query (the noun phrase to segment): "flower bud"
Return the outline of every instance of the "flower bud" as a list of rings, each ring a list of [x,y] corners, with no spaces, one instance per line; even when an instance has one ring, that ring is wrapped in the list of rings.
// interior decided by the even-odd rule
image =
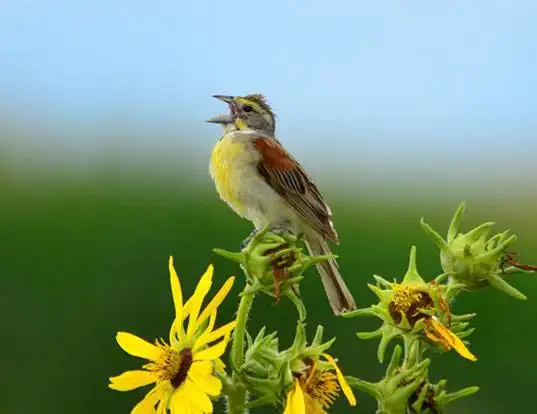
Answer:
[[[303,277],[305,271],[316,264],[337,257],[332,255],[312,256],[306,255],[301,248],[297,246],[298,239],[294,236],[290,235],[281,236],[270,232],[266,228],[256,233],[241,252],[231,252],[220,249],[213,249],[214,252],[228,259],[238,262],[246,275],[249,286],[242,294],[247,294],[263,292],[280,300],[280,296],[286,296],[291,299],[297,308],[300,319],[304,321],[306,312],[304,305],[298,295],[298,283]]]
[[[238,373],[241,379],[241,383],[253,394],[259,397],[251,401],[248,405],[249,408],[265,405],[274,405],[278,403],[282,390],[283,377],[289,372],[289,363],[285,357],[279,352],[277,331],[265,336],[265,328],[262,328],[254,340],[247,334],[247,348],[243,366],[238,367]]]
[[[493,286],[518,299],[526,299],[525,295],[506,282],[502,273],[501,264],[507,247],[516,242],[517,236],[506,231],[488,238],[494,222],[486,222],[476,227],[467,233],[460,233],[459,228],[465,209],[465,204],[461,203],[453,217],[447,233],[447,240],[445,240],[422,219],[421,224],[424,231],[432,237],[440,249],[440,258],[442,269],[451,278],[450,282],[453,286],[470,290],[474,290],[489,286]]]
[[[442,380],[438,384],[432,385],[428,379],[428,369],[431,361],[427,359],[410,366],[402,361],[402,348],[398,344],[394,349],[391,360],[387,368],[386,373],[383,379],[375,383],[352,377],[347,377],[348,383],[352,386],[366,392],[375,398],[378,403],[377,413],[402,414],[413,413],[442,413],[446,405],[458,399],[472,394],[478,391],[478,387],[469,387],[454,393],[448,394],[445,390],[446,381]]]

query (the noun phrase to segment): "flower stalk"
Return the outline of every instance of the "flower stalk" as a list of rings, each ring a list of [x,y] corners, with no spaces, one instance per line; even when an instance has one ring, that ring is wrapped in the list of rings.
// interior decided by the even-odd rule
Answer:
[[[255,293],[247,292],[248,286],[247,284],[241,297],[237,313],[235,329],[233,333],[230,355],[230,360],[233,371],[231,378],[230,387],[227,394],[228,399],[227,404],[229,414],[240,414],[248,412],[243,408],[247,402],[248,393],[246,388],[241,382],[237,372],[244,363],[246,330],[247,326],[248,317],[254,301]]]
[[[307,256],[297,244],[298,240],[295,236],[274,234],[263,229],[250,238],[246,246],[239,252],[231,252],[220,249],[213,249],[216,253],[239,264],[244,273],[246,281],[244,288],[240,295],[240,300],[230,354],[232,373],[227,383],[226,393],[228,413],[242,414],[250,409],[264,405],[272,405],[281,406],[288,414],[305,414],[299,406],[312,413],[325,413],[324,409],[332,404],[341,390],[353,406],[357,402],[334,359],[325,352],[335,341],[322,342],[322,327],[319,327],[312,343],[307,345],[305,329],[306,308],[298,292],[298,284],[302,281],[304,272],[315,264],[332,258],[332,256]],[[256,294],[266,294],[276,298],[277,304],[282,296],[292,301],[298,313],[296,334],[292,345],[287,350],[280,350],[277,333],[266,335],[264,328],[253,340],[247,329],[248,316]]]

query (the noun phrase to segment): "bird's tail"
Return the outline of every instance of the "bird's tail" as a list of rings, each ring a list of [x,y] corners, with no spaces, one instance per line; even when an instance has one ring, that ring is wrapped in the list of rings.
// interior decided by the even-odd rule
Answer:
[[[332,310],[337,315],[352,310],[356,309],[356,304],[351,293],[347,287],[340,273],[338,264],[335,260],[331,259],[320,263],[316,265]],[[305,242],[310,255],[328,255],[332,254],[327,242],[319,235],[306,235]]]

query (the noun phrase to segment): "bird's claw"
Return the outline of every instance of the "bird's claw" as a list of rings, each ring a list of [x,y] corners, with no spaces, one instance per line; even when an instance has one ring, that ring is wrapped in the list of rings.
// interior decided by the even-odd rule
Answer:
[[[254,228],[248,236],[242,241],[240,245],[240,249],[241,251],[245,249],[246,247],[252,240],[257,234],[259,230]]]
[[[263,233],[269,232],[274,234],[283,238],[296,238],[292,231],[289,230],[289,226],[281,225],[270,227],[266,227],[262,229],[258,229],[254,228],[248,236],[241,242],[240,246],[240,250],[244,250],[249,243],[257,236],[262,236]]]
[[[289,230],[289,226],[282,225],[278,225],[270,228],[269,229],[270,232],[282,237],[285,238],[285,237],[294,236],[293,232]]]

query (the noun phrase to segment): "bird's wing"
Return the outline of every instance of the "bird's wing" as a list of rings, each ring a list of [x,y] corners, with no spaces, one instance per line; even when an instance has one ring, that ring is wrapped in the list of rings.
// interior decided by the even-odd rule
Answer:
[[[257,169],[262,178],[281,196],[290,204],[299,215],[315,230],[328,239],[338,242],[338,236],[331,221],[332,213],[313,181],[299,164],[283,147],[275,138],[267,137],[256,137],[253,142],[255,147],[261,156]]]

